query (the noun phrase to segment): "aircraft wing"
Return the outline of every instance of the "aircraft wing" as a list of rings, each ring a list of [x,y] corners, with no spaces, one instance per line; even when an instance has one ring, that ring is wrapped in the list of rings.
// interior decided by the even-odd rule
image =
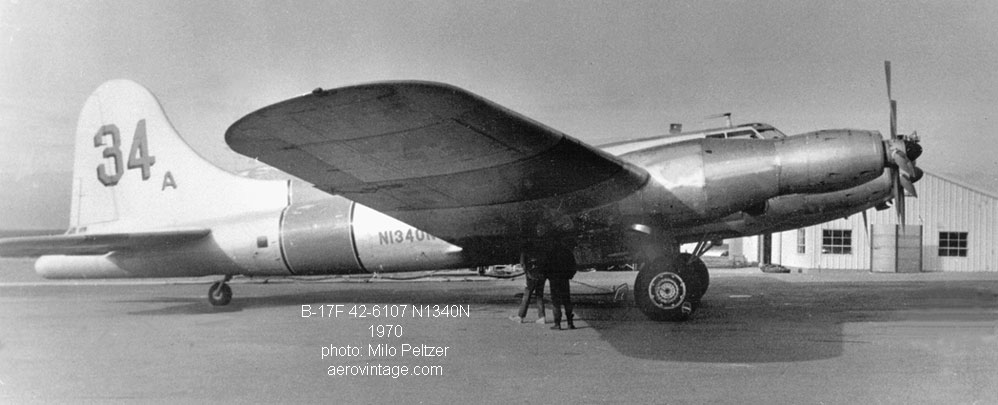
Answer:
[[[20,237],[0,239],[0,256],[7,257],[24,257],[46,255],[98,255],[120,250],[129,250],[151,248],[182,244],[202,239],[210,234],[210,229],[185,229],[156,232],[64,235]]]
[[[452,242],[473,235],[532,235],[536,224],[556,226],[564,217],[613,202],[633,193],[647,182],[648,175],[644,170],[471,93],[446,84],[426,82],[383,82],[328,90],[320,90],[258,110],[237,121],[226,132],[226,142],[238,153],[257,159],[300,178],[329,193],[342,195]]]

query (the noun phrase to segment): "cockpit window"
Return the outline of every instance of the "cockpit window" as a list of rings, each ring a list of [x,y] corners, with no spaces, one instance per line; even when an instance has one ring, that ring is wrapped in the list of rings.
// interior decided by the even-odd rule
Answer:
[[[759,135],[764,139],[779,139],[786,138],[786,135],[780,131],[774,128],[770,128],[763,130],[759,131]]]
[[[756,132],[752,130],[737,130],[739,131],[735,131],[728,133],[728,138],[743,137],[749,137],[756,138],[757,136]]]

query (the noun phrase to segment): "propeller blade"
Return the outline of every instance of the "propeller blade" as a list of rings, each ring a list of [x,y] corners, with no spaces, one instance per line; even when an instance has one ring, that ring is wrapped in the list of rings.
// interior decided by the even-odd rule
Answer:
[[[918,197],[916,190],[910,177],[903,174],[899,178],[899,179],[906,196]]]
[[[893,197],[898,218],[898,222],[903,226],[906,225],[905,204],[904,190],[900,180],[900,176],[897,169],[893,169],[893,172],[895,180],[893,190]]]
[[[895,101],[892,96],[891,68],[890,61],[885,61],[884,65],[885,67],[885,73],[888,97],[890,109],[890,139],[895,139],[898,137],[897,130],[897,106]]]
[[[917,197],[917,193],[914,187],[913,183],[922,177],[922,171],[915,166],[913,161],[921,155],[922,151],[917,133],[913,133],[908,136],[899,136],[897,129],[897,104],[892,95],[891,62],[885,59],[884,65],[888,99],[890,108],[890,141],[885,142],[889,149],[889,160],[893,163],[890,168],[893,181],[892,190],[892,195],[899,222],[903,227],[906,223],[906,204],[905,199],[906,195]],[[864,224],[866,220],[866,214],[864,210]],[[878,210],[882,207],[878,205]]]
[[[897,128],[897,105],[895,100],[890,100],[890,129],[891,139],[898,139]]]
[[[867,210],[863,210],[862,212],[862,216],[864,227],[865,232],[867,237],[869,237],[869,230],[870,230],[867,212]]]
[[[884,61],[887,90],[888,99],[890,100],[892,99],[891,88],[891,66],[890,61]]]
[[[902,174],[906,175],[910,178],[914,178],[916,174],[916,170],[914,165],[912,163],[907,157],[905,153],[899,150],[894,150],[892,153],[892,158],[895,163]]]

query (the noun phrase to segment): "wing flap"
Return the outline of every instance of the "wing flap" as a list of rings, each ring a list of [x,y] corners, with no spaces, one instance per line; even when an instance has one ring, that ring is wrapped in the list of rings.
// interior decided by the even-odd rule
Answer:
[[[184,229],[156,232],[62,235],[21,237],[0,239],[0,257],[28,257],[46,255],[91,255],[102,254],[122,250],[134,250],[167,246],[173,246],[199,240],[211,234],[209,229]]]

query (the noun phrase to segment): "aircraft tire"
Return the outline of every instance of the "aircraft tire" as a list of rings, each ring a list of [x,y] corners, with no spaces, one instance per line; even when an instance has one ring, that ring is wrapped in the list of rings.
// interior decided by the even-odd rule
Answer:
[[[217,282],[212,284],[209,290],[208,299],[212,306],[224,306],[230,303],[232,296],[232,290],[228,284],[220,282]]]
[[[636,305],[649,318],[656,321],[669,321],[676,322],[688,320],[699,306],[699,298],[696,294],[705,290],[700,284],[700,279],[697,275],[693,264],[688,263],[689,258],[681,256],[670,257],[660,257],[639,271],[635,281],[634,295]]]
[[[699,258],[693,258],[693,254],[685,253],[681,253],[679,256],[681,260],[688,263],[692,257],[692,263],[689,263],[690,270],[696,279],[696,285],[700,287],[693,294],[694,299],[698,302],[705,294],[709,286],[710,280],[708,269],[703,261]]]

